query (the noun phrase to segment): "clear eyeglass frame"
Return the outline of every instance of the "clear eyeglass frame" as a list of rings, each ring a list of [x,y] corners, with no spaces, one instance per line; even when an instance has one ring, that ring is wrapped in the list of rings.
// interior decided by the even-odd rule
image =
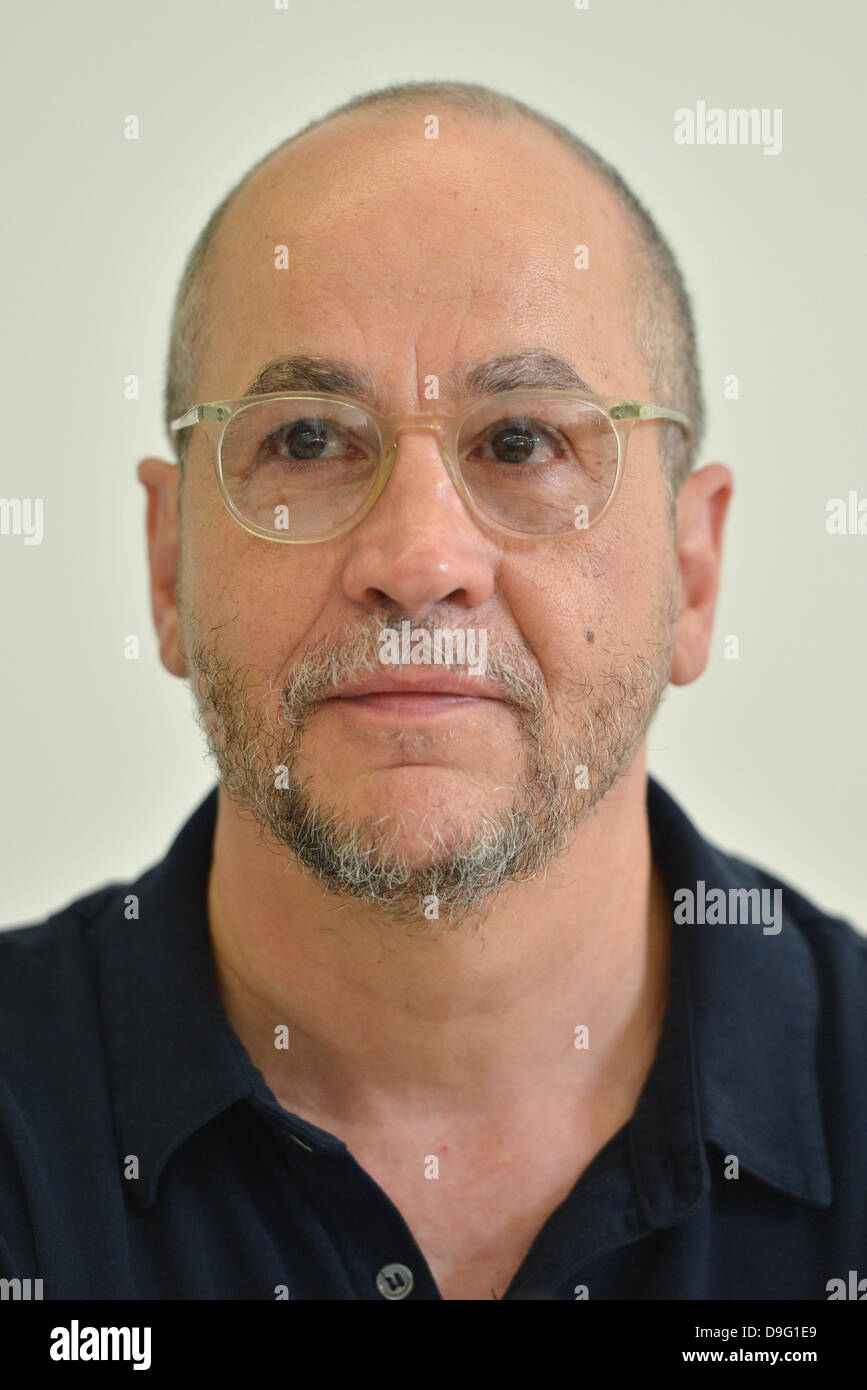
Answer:
[[[473,516],[495,531],[523,540],[536,541],[579,534],[598,524],[611,508],[617,494],[624,470],[629,437],[635,424],[647,420],[670,421],[680,426],[689,440],[693,438],[692,422],[683,412],[649,403],[566,390],[525,388],[520,390],[498,392],[474,401],[458,413],[381,413],[362,402],[334,395],[307,391],[282,391],[198,404],[170,423],[173,432],[202,424],[210,441],[213,465],[222,500],[233,519],[250,533],[270,541],[291,545],[322,543],[340,537],[357,526],[372,509],[389,480],[397,454],[399,436],[407,430],[432,432],[437,435],[441,457],[455,488]],[[222,446],[227,426],[240,411],[257,403],[282,399],[326,403],[364,413],[377,426],[380,442],[380,462],[366,499],[348,519],[322,534],[300,537],[280,534],[257,525],[236,508],[223,475]],[[459,462],[458,440],[464,422],[477,411],[508,402],[546,399],[575,402],[595,408],[609,420],[617,440],[616,471],[609,496],[599,511],[584,527],[547,532],[525,532],[510,527],[489,515],[478,503],[465,482]]]

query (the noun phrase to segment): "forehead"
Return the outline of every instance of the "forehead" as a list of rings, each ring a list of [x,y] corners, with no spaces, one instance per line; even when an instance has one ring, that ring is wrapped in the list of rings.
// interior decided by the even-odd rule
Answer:
[[[377,379],[401,374],[405,362],[414,357],[419,374],[451,374],[502,353],[549,350],[567,358],[591,387],[603,394],[636,394],[642,368],[634,342],[630,274],[633,236],[620,205],[599,176],[546,132],[520,120],[496,124],[442,112],[437,139],[426,139],[422,107],[416,117],[361,113],[335,119],[275,156],[251,177],[224,217],[208,260],[209,335],[201,364],[202,400],[240,394],[265,361],[288,352],[332,356],[356,363]]]

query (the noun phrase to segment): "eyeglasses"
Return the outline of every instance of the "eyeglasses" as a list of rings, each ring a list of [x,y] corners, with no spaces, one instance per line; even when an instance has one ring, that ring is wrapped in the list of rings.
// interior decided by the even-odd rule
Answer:
[[[500,531],[525,540],[575,533],[598,523],[613,502],[624,467],[628,438],[635,423],[646,420],[671,421],[692,438],[692,424],[684,413],[650,404],[559,390],[501,392],[484,398],[457,414],[385,414],[327,394],[276,393],[197,405],[170,424],[175,432],[202,423],[209,438],[219,489],[230,514],[250,533],[286,544],[307,544],[336,539],[358,524],[374,505],[391,475],[401,434],[409,430],[434,432],[450,479],[472,514]]]

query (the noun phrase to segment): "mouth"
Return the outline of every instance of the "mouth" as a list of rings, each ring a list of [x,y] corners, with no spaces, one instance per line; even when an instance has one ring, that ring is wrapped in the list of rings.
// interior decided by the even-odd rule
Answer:
[[[326,697],[325,703],[351,714],[396,718],[430,717],[474,711],[503,704],[503,697],[482,679],[425,671],[408,673],[401,677],[375,676],[340,686]]]

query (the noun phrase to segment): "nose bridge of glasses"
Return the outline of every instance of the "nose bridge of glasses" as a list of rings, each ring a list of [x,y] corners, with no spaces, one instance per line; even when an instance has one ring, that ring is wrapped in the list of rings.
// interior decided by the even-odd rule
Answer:
[[[413,414],[388,417],[387,422],[388,429],[393,441],[397,441],[400,435],[408,431],[424,431],[433,433],[442,438],[444,426],[448,419],[445,415],[437,413],[415,413]]]
[[[393,459],[397,452],[402,434],[427,433],[435,436],[440,454],[448,466],[449,461],[448,436],[450,420],[446,415],[426,413],[388,417],[386,423],[386,436],[383,441],[385,453],[391,455]]]

